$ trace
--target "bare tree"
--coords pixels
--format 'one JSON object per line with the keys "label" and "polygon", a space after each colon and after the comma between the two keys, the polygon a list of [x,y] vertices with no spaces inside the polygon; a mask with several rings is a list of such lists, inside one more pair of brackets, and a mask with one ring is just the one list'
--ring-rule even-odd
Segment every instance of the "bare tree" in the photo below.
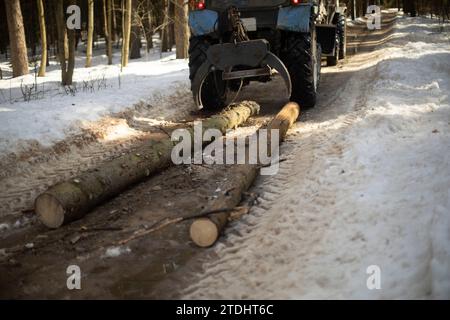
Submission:
{"label": "bare tree", "polygon": [[163,0],[164,4],[163,23],[162,29],[160,30],[161,38],[161,52],[168,52],[171,48],[170,49],[169,38],[169,32],[168,28],[169,24],[169,0]]}
{"label": "bare tree", "polygon": [[122,67],[126,67],[128,65],[129,51],[130,42],[131,24],[131,16],[132,4],[132,0],[123,0],[123,33],[122,56]]}
{"label": "bare tree", "polygon": [[28,61],[27,50],[24,27],[23,20],[20,3],[20,0],[5,0],[6,13],[8,26],[10,43],[11,53],[11,60],[13,71],[13,77],[16,77],[27,74],[29,73],[28,66]]}
{"label": "bare tree", "polygon": [[189,38],[188,15],[188,9],[187,2],[185,5],[184,0],[176,0],[175,7],[175,32],[176,54],[176,59],[186,59],[188,56]]}
{"label": "bare tree", "polygon": [[106,42],[107,46],[106,51],[108,58],[108,64],[111,65],[112,63],[112,41],[111,37],[112,33],[112,0],[103,0],[103,8],[104,22],[104,26]]}
{"label": "bare tree", "polygon": [[[60,65],[61,65],[62,85],[71,85],[72,83],[73,74],[75,63],[75,31],[73,30],[67,29],[65,21],[65,14],[63,1],[56,1],[55,9],[56,17],[57,34],[58,42],[57,40]],[[69,5],[76,4],[76,0],[70,0]]]}
{"label": "bare tree", "polygon": [[92,63],[93,38],[94,28],[94,0],[88,0],[88,28],[87,39],[86,58],[86,62],[85,66],[87,67],[91,67]]}
{"label": "bare tree", "polygon": [[148,53],[152,47],[153,49],[153,25],[152,12],[151,1],[149,0],[147,0],[146,7],[147,16],[146,23],[146,31],[145,35],[146,35],[147,47],[147,51]]}
{"label": "bare tree", "polygon": [[138,0],[132,0],[132,18],[130,38],[130,59],[136,59],[141,58],[140,50],[141,46],[141,18],[139,14],[140,10],[140,6],[138,4]]}
{"label": "bare tree", "polygon": [[41,40],[41,60],[40,67],[38,75],[40,77],[44,77],[46,72],[47,56],[47,36],[46,31],[45,16],[44,5],[43,0],[37,0],[38,13],[39,17],[40,32]]}

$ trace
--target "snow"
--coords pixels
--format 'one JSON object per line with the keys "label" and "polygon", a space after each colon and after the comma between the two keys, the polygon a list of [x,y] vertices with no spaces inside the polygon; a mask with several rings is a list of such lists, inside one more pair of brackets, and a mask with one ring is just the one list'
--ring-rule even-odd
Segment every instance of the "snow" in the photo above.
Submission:
{"label": "snow", "polygon": [[[228,228],[224,239],[213,248],[218,258],[204,264],[204,274],[195,276],[192,285],[184,290],[184,298],[255,299],[450,299],[450,32],[440,32],[440,26],[424,18],[401,18],[397,23],[391,40],[373,52],[352,57],[342,68],[325,68],[325,72],[354,72],[331,109],[321,110],[321,119],[297,124],[281,151],[288,160],[280,164],[280,172],[277,176],[260,178],[255,189],[261,196],[251,213]],[[368,290],[366,268],[376,265],[380,268],[381,289]]]}
{"label": "snow", "polygon": [[[73,79],[78,90],[74,95],[68,93],[59,85],[61,73],[57,64],[53,62],[44,78],[35,78],[33,72],[28,75],[11,79],[0,80],[0,154],[5,154],[16,151],[36,141],[44,147],[50,146],[64,139],[68,136],[76,134],[89,125],[105,116],[123,111],[142,101],[153,106],[150,116],[164,118],[175,113],[177,109],[160,106],[161,102],[176,90],[188,88],[188,68],[186,60],[175,60],[175,53],[167,53],[161,60],[159,53],[155,51],[137,60],[131,60],[128,66],[121,72],[119,63],[108,67],[106,55],[97,55],[93,60],[93,68],[84,68],[85,59],[79,48]],[[32,99],[26,103],[21,92],[21,84],[31,86],[37,81],[38,99]],[[0,65],[5,75],[10,67],[4,61]],[[113,62],[120,62],[120,53],[115,53]]]}
{"label": "snow", "polygon": [[118,246],[120,247],[112,247],[107,249],[104,256],[103,257],[109,258],[113,258],[118,257],[123,254],[130,253],[131,251],[132,250],[128,247],[122,247]]}

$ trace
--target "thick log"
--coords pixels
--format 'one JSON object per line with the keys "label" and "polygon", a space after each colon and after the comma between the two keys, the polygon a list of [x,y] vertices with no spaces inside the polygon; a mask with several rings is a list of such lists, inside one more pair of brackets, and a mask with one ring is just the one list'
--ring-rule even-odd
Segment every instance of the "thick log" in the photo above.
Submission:
{"label": "thick log", "polygon": [[[255,165],[245,164],[229,169],[240,173],[240,178],[233,187],[233,191],[232,195],[224,200],[219,199],[213,203],[210,212],[226,208],[223,212],[216,213],[194,220],[190,227],[190,236],[192,241],[197,245],[201,247],[211,247],[217,240],[233,214],[228,208],[237,206],[242,198],[242,194],[248,190],[257,176],[260,165]],[[300,114],[300,108],[298,104],[291,102],[282,107],[282,109],[264,128],[268,130],[269,136],[273,130],[279,130],[279,139],[281,143],[284,140],[290,127],[294,124]],[[272,139],[267,139],[269,144]],[[270,150],[269,145],[267,150]]]}
{"label": "thick log", "polygon": [[[105,163],[95,169],[87,171],[79,176],[53,186],[35,199],[35,210],[41,222],[49,228],[57,228],[69,222],[79,219],[96,206],[108,199],[118,194],[130,186],[141,181],[157,171],[172,165],[171,153],[176,141],[172,141],[170,137],[165,136],[161,139],[149,141],[132,154],[127,154]],[[228,129],[234,128],[245,122],[251,116],[259,113],[259,105],[254,102],[247,101],[236,105],[215,116],[202,121],[203,131],[213,128],[220,130],[224,135]]]}
{"label": "thick log", "polygon": [[258,166],[246,164],[244,165],[238,165],[229,167],[229,177],[226,187],[228,191],[226,196],[215,199],[210,202],[206,211],[216,213],[205,215],[201,213],[202,217],[194,220],[190,227],[190,237],[194,243],[201,247],[208,247],[214,244],[227,224],[231,209],[236,207],[242,199],[242,195],[252,185],[258,174]]}

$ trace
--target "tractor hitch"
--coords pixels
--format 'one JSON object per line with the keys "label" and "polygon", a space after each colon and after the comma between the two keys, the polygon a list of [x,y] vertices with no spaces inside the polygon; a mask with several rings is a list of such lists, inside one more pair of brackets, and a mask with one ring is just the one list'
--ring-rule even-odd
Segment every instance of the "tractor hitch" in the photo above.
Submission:
{"label": "tractor hitch", "polygon": [[258,39],[232,43],[226,43],[213,45],[209,47],[206,53],[207,59],[199,68],[192,82],[192,88],[195,102],[198,107],[202,107],[201,94],[202,86],[205,80],[212,71],[222,71],[222,81],[236,80],[250,78],[269,76],[273,75],[273,70],[276,70],[284,80],[289,96],[291,95],[292,86],[289,73],[283,62],[269,50],[269,42],[263,39]]}

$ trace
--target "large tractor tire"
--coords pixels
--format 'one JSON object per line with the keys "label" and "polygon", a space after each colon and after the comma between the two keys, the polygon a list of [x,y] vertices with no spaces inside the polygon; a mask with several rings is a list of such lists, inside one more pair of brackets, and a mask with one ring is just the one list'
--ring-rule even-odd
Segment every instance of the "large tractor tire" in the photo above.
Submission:
{"label": "large tractor tire", "polygon": [[292,91],[291,100],[297,102],[302,108],[311,108],[315,106],[316,102],[318,85],[320,77],[321,49],[317,42],[314,25],[310,33],[289,33],[286,41],[287,45],[282,54],[282,59],[288,70],[291,78],[292,86]]}
{"label": "large tractor tire", "polygon": [[338,63],[340,52],[340,45],[339,36],[337,32],[336,32],[335,51],[333,56],[327,56],[327,66],[336,66]]}
{"label": "large tractor tire", "polygon": [[339,39],[339,59],[345,59],[346,55],[347,40],[346,37],[346,30],[347,26],[346,19],[345,15],[341,14],[339,14],[337,25],[337,32]]}
{"label": "large tractor tire", "polygon": [[[209,74],[205,80],[201,89],[201,101],[205,110],[215,110],[224,108],[226,105],[226,100],[228,88],[226,82],[222,80],[222,71],[214,71],[209,73]],[[190,37],[189,56],[189,62],[190,80],[192,82],[199,68],[207,59],[206,53],[211,44],[207,37]]]}

